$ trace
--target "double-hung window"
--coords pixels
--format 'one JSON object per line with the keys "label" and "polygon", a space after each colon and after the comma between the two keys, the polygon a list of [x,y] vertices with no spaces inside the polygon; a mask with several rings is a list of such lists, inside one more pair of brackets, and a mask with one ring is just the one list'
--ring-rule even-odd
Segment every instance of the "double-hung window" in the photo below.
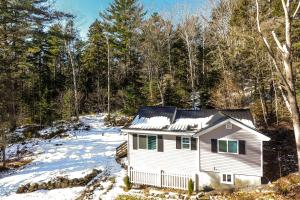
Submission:
{"label": "double-hung window", "polygon": [[151,150],[155,150],[156,148],[157,141],[157,137],[156,136],[152,136],[148,135],[148,149]]}
{"label": "double-hung window", "polygon": [[238,152],[238,141],[236,140],[218,140],[218,152],[229,153],[237,154]]}
{"label": "double-hung window", "polygon": [[233,184],[234,183],[234,179],[233,174],[229,174],[223,173],[221,175],[221,183],[228,184]]}
{"label": "double-hung window", "polygon": [[141,149],[156,150],[157,148],[157,136],[153,135],[139,135],[138,138],[138,142],[139,146],[138,144],[139,149]]}
{"label": "double-hung window", "polygon": [[182,147],[182,149],[190,149],[190,147],[191,141],[189,137],[182,137],[181,143]]}

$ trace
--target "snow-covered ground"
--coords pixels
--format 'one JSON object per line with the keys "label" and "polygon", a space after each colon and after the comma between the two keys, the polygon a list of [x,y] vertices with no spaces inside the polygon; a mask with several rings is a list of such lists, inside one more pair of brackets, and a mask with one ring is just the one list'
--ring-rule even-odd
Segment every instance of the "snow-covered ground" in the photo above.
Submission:
{"label": "snow-covered ground", "polygon": [[65,176],[71,178],[79,178],[83,177],[94,169],[98,169],[107,170],[111,176],[116,176],[116,182],[111,190],[104,195],[99,190],[94,196],[102,199],[113,200],[118,194],[122,193],[121,184],[122,186],[122,180],[126,173],[115,161],[115,148],[127,138],[120,134],[120,128],[116,127],[110,128],[104,126],[104,115],[90,115],[79,118],[83,123],[88,125],[92,128],[87,131],[84,130],[70,131],[71,137],[60,138],[49,140],[33,140],[26,144],[17,144],[12,146],[7,149],[7,154],[12,155],[19,149],[27,148],[33,153],[33,162],[11,174],[0,176],[0,199],[7,200],[11,199],[15,200],[22,199],[44,199],[67,200],[75,199],[85,187],[58,189],[48,191],[42,190],[31,193],[21,194],[16,194],[16,191],[19,186],[28,183],[49,181],[59,176]]}

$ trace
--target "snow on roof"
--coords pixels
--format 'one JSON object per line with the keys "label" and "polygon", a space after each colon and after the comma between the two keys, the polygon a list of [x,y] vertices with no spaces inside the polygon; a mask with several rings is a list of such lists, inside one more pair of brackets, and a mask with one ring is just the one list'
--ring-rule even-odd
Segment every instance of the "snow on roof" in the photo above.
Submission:
{"label": "snow on roof", "polygon": [[165,128],[170,125],[170,119],[167,117],[163,116],[159,116],[147,118],[145,117],[141,117],[138,115],[137,115],[130,126],[130,128],[139,129],[161,129]]}
{"label": "snow on roof", "polygon": [[181,130],[183,131],[193,129],[199,130],[207,126],[208,126],[208,122],[212,119],[213,115],[210,116],[202,118],[181,118],[177,119],[174,123],[169,126],[168,130]]}

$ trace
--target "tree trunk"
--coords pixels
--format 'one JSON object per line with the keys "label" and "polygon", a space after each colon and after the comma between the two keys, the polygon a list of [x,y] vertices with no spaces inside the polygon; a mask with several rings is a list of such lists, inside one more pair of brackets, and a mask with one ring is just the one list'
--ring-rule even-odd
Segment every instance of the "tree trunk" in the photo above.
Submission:
{"label": "tree trunk", "polygon": [[101,91],[100,86],[100,76],[98,73],[97,82],[97,105],[98,111],[102,110],[99,108],[101,107],[100,104],[101,99],[100,101],[101,96],[100,95]]}
{"label": "tree trunk", "polygon": [[192,52],[190,51],[192,51],[190,42],[188,38],[188,36],[186,33],[186,42],[188,53],[189,63],[190,71],[189,69],[190,73],[191,84],[192,94],[192,106],[194,109],[195,105],[195,101],[194,97],[195,99],[194,82],[194,72],[192,58],[192,54],[191,56]]}
{"label": "tree trunk", "polygon": [[[202,44],[202,72],[203,78],[205,74],[205,39],[203,34],[202,41],[203,39]],[[203,79],[204,81],[204,77]]]}
{"label": "tree trunk", "polygon": [[264,121],[267,127],[268,127],[268,123],[266,109],[265,101],[263,100],[262,93],[259,85],[258,88],[260,99],[262,109]]}
{"label": "tree trunk", "polygon": [[173,70],[172,71],[171,57],[171,49],[170,38],[168,38],[168,62],[170,73],[173,77],[175,76]]}
{"label": "tree trunk", "polygon": [[79,116],[78,101],[77,83],[76,78],[76,72],[75,65],[71,51],[69,46],[66,41],[65,44],[69,57],[71,63],[73,79],[73,86],[74,96],[74,100],[75,112],[77,122],[79,120]]}
{"label": "tree trunk", "polygon": [[6,160],[5,147],[2,147],[2,153],[3,151],[2,155],[3,157],[2,156],[3,166],[5,169],[6,165]]}
{"label": "tree trunk", "polygon": [[153,82],[152,78],[151,67],[149,67],[149,86],[150,98],[150,102],[153,102]]}
{"label": "tree trunk", "polygon": [[300,163],[299,165],[300,159],[300,115],[299,108],[298,106],[296,97],[292,95],[288,95],[288,99],[290,106],[291,110],[291,114],[293,126],[295,138],[296,145],[298,158],[298,169],[300,172]]}
{"label": "tree trunk", "polygon": [[276,121],[276,125],[280,124],[279,123],[278,118],[278,99],[277,90],[275,84],[275,83],[273,80],[272,82],[274,90],[275,105],[275,109]]}
{"label": "tree trunk", "polygon": [[163,95],[164,91],[163,93],[162,83],[161,85],[160,81],[158,81],[158,87],[161,99],[161,103],[163,107],[165,104],[164,97],[164,93]]}
{"label": "tree trunk", "polygon": [[108,92],[107,99],[108,103],[107,108],[108,115],[108,119],[110,119],[110,49],[109,40],[108,36],[106,36],[107,44],[107,60],[108,66],[107,64],[108,69],[106,70],[108,70],[107,77],[107,85],[108,83],[107,92]]}
{"label": "tree trunk", "polygon": [[[272,59],[274,66],[276,70],[279,75],[280,84],[279,89],[280,89],[287,108],[290,112],[294,130],[295,139],[298,158],[298,171],[300,171],[300,163],[299,165],[300,157],[300,115],[299,108],[296,96],[295,79],[295,72],[293,69],[292,47],[291,32],[291,27],[292,21],[296,16],[300,8],[300,1],[298,1],[298,5],[293,13],[290,8],[290,1],[288,0],[286,1],[282,0],[282,7],[284,12],[285,26],[285,40],[282,44],[279,40],[275,32],[272,30],[272,35],[280,54],[281,54],[281,59],[278,60],[278,56],[274,53],[267,39],[263,34],[260,26],[259,15],[259,5],[258,0],[256,0],[256,4],[257,14],[256,18],[257,20],[257,27],[269,54]],[[282,62],[283,67],[279,68]]]}

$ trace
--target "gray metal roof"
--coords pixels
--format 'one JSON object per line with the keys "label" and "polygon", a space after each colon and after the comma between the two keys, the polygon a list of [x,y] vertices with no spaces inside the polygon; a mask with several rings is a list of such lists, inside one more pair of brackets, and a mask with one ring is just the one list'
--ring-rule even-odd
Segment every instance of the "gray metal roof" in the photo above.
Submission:
{"label": "gray metal roof", "polygon": [[174,114],[176,110],[176,107],[170,106],[144,106],[139,108],[137,115],[141,118],[148,118],[160,116],[166,117],[170,119],[171,122],[173,119]]}
{"label": "gray metal roof", "polygon": [[253,119],[251,113],[249,109],[228,109],[224,110],[221,110],[222,113],[233,118],[241,120],[242,119],[246,119],[252,121],[253,121]]}
{"label": "gray metal roof", "polygon": [[215,109],[207,109],[195,110],[181,109],[177,109],[176,116],[175,115],[175,120],[181,118],[202,118],[207,117],[213,115],[219,111]]}
{"label": "gray metal roof", "polygon": [[207,128],[215,125],[229,118],[232,118],[248,126],[254,127],[253,123],[253,119],[249,109],[228,109],[224,110],[208,109],[193,110],[189,109],[178,109],[175,107],[165,106],[167,107],[157,106],[142,106],[139,110],[135,118],[132,123],[128,128],[139,129],[148,129],[165,130],[174,131],[199,130]]}

